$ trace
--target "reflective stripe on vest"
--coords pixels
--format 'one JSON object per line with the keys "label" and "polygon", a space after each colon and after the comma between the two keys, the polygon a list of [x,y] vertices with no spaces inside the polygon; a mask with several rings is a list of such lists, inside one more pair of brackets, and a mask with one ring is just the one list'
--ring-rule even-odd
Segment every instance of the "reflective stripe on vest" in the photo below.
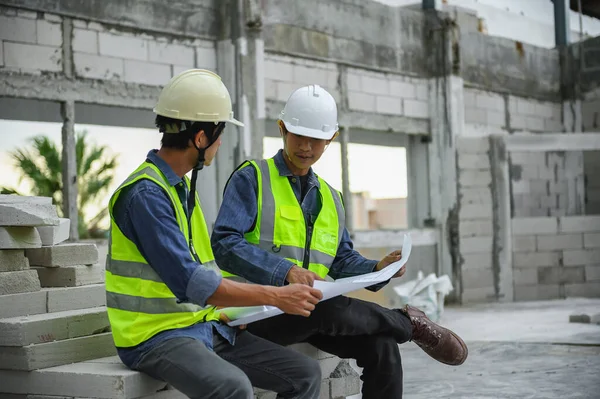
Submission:
{"label": "reflective stripe on vest", "polygon": [[[154,182],[164,190],[172,204],[178,225],[187,242],[189,237],[187,220],[183,206],[175,188],[167,183],[167,179],[154,164],[146,162],[136,169],[114,193],[109,202],[109,209],[111,221],[111,230],[106,272],[107,311],[111,325],[114,342],[117,347],[129,347],[136,346],[162,331],[190,326],[195,323],[220,319],[213,306],[202,307],[191,303],[179,303],[177,298],[148,263],[134,244],[120,230],[114,220],[113,207],[120,194],[122,189],[141,179],[148,179]],[[193,245],[203,265],[219,273],[220,271],[214,260],[208,232],[197,195],[196,202],[192,215]],[[189,179],[185,178],[185,183],[189,186]]]}
{"label": "reflective stripe on vest", "polygon": [[[257,161],[250,161],[249,164],[254,166],[257,172],[258,182],[258,214],[255,229],[244,236],[248,241],[264,250],[285,258],[302,267],[305,252],[307,228],[305,219],[300,206],[287,177],[280,175],[273,159]],[[322,201],[322,207],[313,227],[309,253],[309,262],[308,269],[325,278],[335,258],[345,225],[345,214],[339,193],[319,177],[320,186],[319,191]]]}

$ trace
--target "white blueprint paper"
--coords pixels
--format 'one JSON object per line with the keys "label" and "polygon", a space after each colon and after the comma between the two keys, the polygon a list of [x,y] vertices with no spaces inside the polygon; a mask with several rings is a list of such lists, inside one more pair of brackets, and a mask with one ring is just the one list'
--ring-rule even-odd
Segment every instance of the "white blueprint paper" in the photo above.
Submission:
{"label": "white blueprint paper", "polygon": [[[323,294],[323,300],[325,300],[350,292],[386,281],[399,271],[401,267],[405,265],[410,255],[412,247],[412,241],[409,234],[405,234],[402,249],[402,258],[380,271],[357,276],[339,279],[332,282],[315,280],[313,287],[320,290]],[[246,324],[284,313],[279,308],[271,306],[255,306],[253,307],[234,307],[222,309],[221,312],[227,315],[232,322],[228,323],[231,327]]]}

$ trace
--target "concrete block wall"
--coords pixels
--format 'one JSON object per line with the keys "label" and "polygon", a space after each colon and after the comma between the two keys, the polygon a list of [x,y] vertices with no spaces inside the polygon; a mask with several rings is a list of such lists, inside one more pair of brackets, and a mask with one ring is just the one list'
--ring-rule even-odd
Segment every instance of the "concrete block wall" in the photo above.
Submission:
{"label": "concrete block wall", "polygon": [[184,70],[197,67],[216,70],[216,51],[214,42],[196,39],[183,39],[179,40],[160,36],[153,36],[143,33],[135,34],[130,31],[120,31],[95,22],[90,22],[82,20],[73,20],[73,36],[72,47],[75,72],[77,77],[95,79],[114,79],[128,82],[151,85],[161,85],[176,74]]}
{"label": "concrete block wall", "polygon": [[600,216],[562,216],[560,217],[512,218],[513,273],[515,301],[538,300],[572,297],[600,297]]}
{"label": "concrete block wall", "polygon": [[582,111],[582,115],[583,131],[589,131],[596,132],[600,131],[600,87],[585,94],[581,105]]}
{"label": "concrete block wall", "polygon": [[494,273],[492,267],[493,223],[492,193],[491,188],[492,178],[491,174],[489,152],[489,141],[487,137],[460,137],[457,142],[458,190],[459,209],[458,216],[458,225],[461,279],[463,288],[462,297],[463,302],[479,302],[491,300],[495,295],[494,280]]}
{"label": "concrete block wall", "polygon": [[348,105],[350,110],[410,117],[415,118],[429,118],[428,83],[426,79],[415,78],[407,76],[375,72],[349,67],[347,80]]}
{"label": "concrete block wall", "polygon": [[62,47],[63,40],[62,33],[61,17],[53,14],[41,14],[21,9],[0,6],[0,69],[19,72],[39,74],[43,72],[58,72],[63,70]]}
{"label": "concrete block wall", "polygon": [[539,132],[550,132],[555,133],[563,131],[562,118],[562,107],[560,103],[548,101],[542,101],[510,95],[508,97],[509,129],[514,132],[516,131]]}

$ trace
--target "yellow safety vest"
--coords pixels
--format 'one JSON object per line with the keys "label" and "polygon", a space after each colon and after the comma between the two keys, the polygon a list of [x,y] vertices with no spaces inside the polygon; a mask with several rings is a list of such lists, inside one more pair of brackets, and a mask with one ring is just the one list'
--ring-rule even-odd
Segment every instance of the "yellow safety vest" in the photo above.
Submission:
{"label": "yellow safety vest", "polygon": [[[287,259],[301,267],[305,266],[323,278],[327,275],[336,255],[345,225],[345,213],[340,193],[327,184],[322,178],[318,177],[320,185],[319,192],[322,202],[322,207],[312,229],[311,243],[307,243],[308,229],[301,207],[289,181],[288,177],[280,175],[273,158],[259,161],[248,161],[240,167],[251,165],[256,169],[258,181],[258,213],[255,228],[244,236],[249,243],[258,246],[264,250]],[[303,264],[308,251],[308,265]]]}
{"label": "yellow safety vest", "polygon": [[[183,206],[175,188],[168,183],[166,178],[154,164],[145,161],[125,180],[112,196],[109,203],[109,209],[111,221],[111,229],[108,258],[106,268],[106,288],[108,317],[111,325],[114,342],[117,347],[133,347],[161,332],[167,330],[187,327],[196,323],[220,319],[213,306],[203,307],[189,303],[179,303],[177,298],[148,263],[134,243],[123,234],[115,222],[113,214],[113,209],[122,189],[142,179],[148,179],[159,185],[167,194],[173,205],[180,230],[189,243],[188,224]],[[204,266],[220,272],[215,262],[205,221],[197,194],[196,203],[191,218],[193,238],[193,246]],[[189,190],[190,183],[186,176],[185,180]]]}

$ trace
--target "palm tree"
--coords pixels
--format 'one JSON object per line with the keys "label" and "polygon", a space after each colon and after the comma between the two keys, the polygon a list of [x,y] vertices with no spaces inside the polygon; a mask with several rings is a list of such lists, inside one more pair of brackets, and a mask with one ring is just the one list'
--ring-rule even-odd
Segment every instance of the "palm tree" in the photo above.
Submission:
{"label": "palm tree", "polygon": [[[109,211],[104,207],[95,215],[88,218],[89,207],[97,202],[107,190],[113,181],[113,173],[117,165],[117,156],[108,156],[107,147],[90,143],[87,137],[87,131],[76,132],[76,156],[78,187],[79,232],[80,238],[89,238],[97,235],[100,231],[99,225],[103,222]],[[31,138],[31,148],[19,148],[9,154],[20,174],[20,181],[28,181],[31,186],[30,195],[53,197],[53,203],[57,206],[59,215],[63,215],[61,151],[54,142],[46,136],[41,135]],[[14,194],[23,195],[13,188],[0,188],[1,194]]]}

